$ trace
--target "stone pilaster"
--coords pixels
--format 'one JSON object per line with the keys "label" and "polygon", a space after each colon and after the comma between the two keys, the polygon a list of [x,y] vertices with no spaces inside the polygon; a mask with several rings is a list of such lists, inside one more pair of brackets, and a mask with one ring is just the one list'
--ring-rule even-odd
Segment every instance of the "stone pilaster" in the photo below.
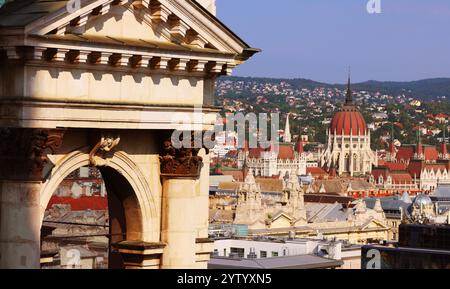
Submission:
{"label": "stone pilaster", "polygon": [[40,268],[40,198],[39,195],[42,183],[38,181],[0,181],[0,268],[5,269],[35,269]]}
{"label": "stone pilaster", "polygon": [[[208,204],[204,202],[204,193],[206,186],[209,173],[203,165],[203,158],[199,156],[200,148],[194,148],[195,144],[192,138],[191,148],[184,148],[176,149],[170,140],[165,141],[162,151],[160,160],[161,164],[161,174],[163,186],[162,199],[162,222],[161,239],[162,243],[166,244],[162,258],[161,268],[168,269],[192,269],[206,266],[209,259],[205,258],[210,247],[207,247],[198,245],[198,236],[205,234],[204,226],[208,221],[208,214],[205,214],[208,208]],[[207,153],[203,156],[207,158]]]}
{"label": "stone pilaster", "polygon": [[44,176],[43,170],[48,161],[47,154],[52,153],[61,146],[64,130],[58,130],[9,128],[0,128],[0,141],[0,185],[0,268],[40,268],[40,192]]}
{"label": "stone pilaster", "polygon": [[166,269],[193,269],[196,265],[196,221],[197,209],[193,204],[192,200],[196,198],[196,180],[192,179],[170,178],[163,178],[163,185],[162,214],[162,225],[161,238],[163,243],[167,245],[162,258],[162,264],[161,268]]}

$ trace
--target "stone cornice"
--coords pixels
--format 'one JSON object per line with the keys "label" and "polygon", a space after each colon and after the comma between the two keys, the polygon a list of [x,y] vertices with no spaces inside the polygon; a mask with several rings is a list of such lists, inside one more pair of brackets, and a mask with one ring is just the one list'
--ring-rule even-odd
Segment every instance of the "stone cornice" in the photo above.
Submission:
{"label": "stone cornice", "polygon": [[198,125],[205,130],[213,130],[218,109],[210,107],[204,108],[200,113],[194,106],[168,105],[147,105],[115,103],[97,103],[58,101],[42,101],[35,99],[26,101],[16,100],[0,101],[2,109],[0,112],[0,126],[13,127],[22,127],[37,128],[41,127],[54,128],[64,127],[69,128],[73,127],[90,128],[117,129],[133,129],[144,130],[148,129],[163,130],[175,130],[184,126],[173,120],[174,114],[181,114],[183,118],[195,120],[200,117],[201,123],[193,122],[192,125]]}

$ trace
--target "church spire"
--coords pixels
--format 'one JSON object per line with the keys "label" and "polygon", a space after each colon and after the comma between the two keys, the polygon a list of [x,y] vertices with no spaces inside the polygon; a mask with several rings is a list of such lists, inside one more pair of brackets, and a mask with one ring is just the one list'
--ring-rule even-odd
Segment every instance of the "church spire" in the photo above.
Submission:
{"label": "church spire", "polygon": [[443,131],[443,140],[441,146],[441,150],[440,157],[442,160],[446,160],[449,159],[450,156],[449,156],[447,148],[447,142],[446,135],[447,127],[445,124]]}
{"label": "church spire", "polygon": [[348,80],[346,96],[345,105],[353,105],[353,99],[351,87],[351,71],[349,67],[349,71]]}
{"label": "church spire", "polygon": [[424,158],[424,151],[422,142],[421,133],[421,129],[419,126],[419,129],[417,133],[418,140],[417,140],[418,142],[416,146],[416,151],[415,155],[416,159],[423,160]]}
{"label": "church spire", "polygon": [[289,116],[290,118],[290,113],[288,113],[287,116],[286,125],[284,133],[284,137],[283,139],[285,143],[291,143],[292,141],[292,137],[290,129],[290,123]]}

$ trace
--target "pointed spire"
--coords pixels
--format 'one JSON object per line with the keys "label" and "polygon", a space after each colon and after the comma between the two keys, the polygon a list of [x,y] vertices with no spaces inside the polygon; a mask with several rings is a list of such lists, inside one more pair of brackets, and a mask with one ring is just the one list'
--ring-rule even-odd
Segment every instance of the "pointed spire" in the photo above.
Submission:
{"label": "pointed spire", "polygon": [[296,152],[300,155],[302,155],[304,152],[304,144],[302,139],[300,135],[297,141],[296,148]]}
{"label": "pointed spire", "polygon": [[391,130],[391,142],[393,143],[395,139],[394,137],[395,137],[394,123],[392,123]]}
{"label": "pointed spire", "polygon": [[421,129],[420,127],[417,134],[418,136],[418,142],[416,148],[416,158],[418,159],[422,159],[424,152],[422,143],[421,134]]}
{"label": "pointed spire", "polygon": [[247,176],[246,174],[245,181],[243,181],[247,184],[252,185],[252,184],[256,184],[256,183],[253,172],[252,170],[249,170]]}
{"label": "pointed spire", "polygon": [[447,127],[445,124],[443,131],[443,141],[441,145],[441,152],[440,156],[442,160],[446,160],[449,159],[449,155],[448,153],[447,146],[446,133]]}
{"label": "pointed spire", "polygon": [[394,128],[394,124],[392,123],[391,140],[391,142],[389,146],[390,160],[391,161],[393,161],[395,157],[396,153],[396,149],[394,143],[395,139],[394,132],[395,134]]}
{"label": "pointed spire", "polygon": [[380,198],[377,198],[376,201],[374,208],[375,211],[379,213],[383,213],[384,211],[382,207],[381,200]]}
{"label": "pointed spire", "polygon": [[248,157],[247,153],[245,153],[244,158],[244,162],[242,168],[242,173],[243,179],[244,181],[247,177],[249,170],[248,161]]}
{"label": "pointed spire", "polygon": [[286,125],[284,133],[284,142],[286,143],[290,143],[292,142],[292,138],[290,128],[290,123],[289,116],[290,118],[290,113],[288,113],[287,116]]}
{"label": "pointed spire", "polygon": [[351,87],[351,69],[349,66],[349,71],[348,80],[346,96],[345,105],[353,105],[353,99]]}
{"label": "pointed spire", "polygon": [[290,174],[288,179],[286,183],[286,190],[295,190],[299,191],[301,190],[300,185],[298,178],[299,177],[295,174]]}

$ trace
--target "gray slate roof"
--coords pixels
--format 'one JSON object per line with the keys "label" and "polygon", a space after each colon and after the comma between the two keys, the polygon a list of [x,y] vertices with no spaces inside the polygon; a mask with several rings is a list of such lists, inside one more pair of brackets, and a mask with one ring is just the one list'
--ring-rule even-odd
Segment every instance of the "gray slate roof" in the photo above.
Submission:
{"label": "gray slate roof", "polygon": [[437,189],[433,192],[431,196],[435,198],[442,199],[449,199],[450,201],[450,184],[440,184]]}
{"label": "gray slate roof", "polygon": [[[411,205],[411,203],[407,203],[402,200],[397,196],[392,197],[380,198],[381,202],[381,205],[384,211],[400,211],[400,207],[402,207],[404,212],[406,213],[408,209]],[[364,200],[366,204],[366,206],[370,209],[374,209],[377,198],[370,197],[372,198],[365,198]]]}
{"label": "gray slate roof", "polygon": [[261,259],[242,259],[220,258],[212,258],[208,264],[208,269],[318,269],[333,268],[341,266],[344,263],[341,261],[325,258],[314,255],[301,255],[297,256],[291,256],[271,258]]}

